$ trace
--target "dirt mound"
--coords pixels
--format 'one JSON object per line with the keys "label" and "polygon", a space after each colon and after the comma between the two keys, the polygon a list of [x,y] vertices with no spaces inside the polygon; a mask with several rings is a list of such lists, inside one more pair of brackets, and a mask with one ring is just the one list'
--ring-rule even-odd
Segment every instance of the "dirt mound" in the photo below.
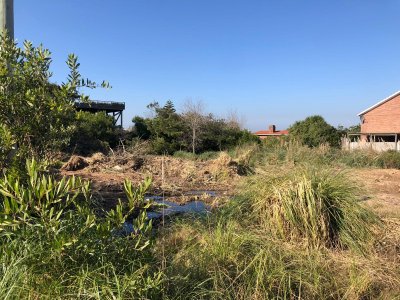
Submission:
{"label": "dirt mound", "polygon": [[91,157],[81,160],[83,162],[75,161],[77,158],[72,159],[63,167],[62,171],[69,171],[68,175],[74,174],[90,178],[97,182],[107,182],[107,184],[117,184],[121,185],[126,178],[139,182],[147,177],[151,177],[153,181],[153,186],[174,189],[175,191],[182,187],[189,189],[211,189],[212,186],[218,185],[219,189],[223,185],[232,186],[241,175],[240,166],[237,161],[232,159],[227,153],[222,153],[217,159],[205,161],[186,159],[169,156],[145,155],[136,155],[129,153],[116,153],[109,156],[105,156],[99,152]]}
{"label": "dirt mound", "polygon": [[100,152],[96,152],[98,153],[94,153],[91,157],[87,159],[88,163],[92,165],[101,163],[106,162],[109,160],[107,156]]}
{"label": "dirt mound", "polygon": [[86,159],[80,156],[74,155],[72,155],[68,162],[64,164],[61,168],[61,170],[66,171],[74,171],[83,169],[89,165],[89,164]]}

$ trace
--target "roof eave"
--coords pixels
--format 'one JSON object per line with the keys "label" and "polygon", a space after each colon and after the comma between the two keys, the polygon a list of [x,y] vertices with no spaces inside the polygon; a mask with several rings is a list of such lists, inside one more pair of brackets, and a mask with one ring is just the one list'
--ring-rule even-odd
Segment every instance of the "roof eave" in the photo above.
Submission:
{"label": "roof eave", "polygon": [[358,116],[361,116],[372,110],[381,105],[392,99],[397,96],[400,95],[400,91],[397,91],[397,92],[384,99],[380,101],[374,105],[359,113]]}

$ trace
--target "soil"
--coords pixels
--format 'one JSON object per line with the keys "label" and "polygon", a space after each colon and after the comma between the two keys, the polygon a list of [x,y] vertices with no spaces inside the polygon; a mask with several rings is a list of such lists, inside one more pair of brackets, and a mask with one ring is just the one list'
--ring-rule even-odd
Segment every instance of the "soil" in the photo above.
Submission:
{"label": "soil", "polygon": [[[185,202],[202,197],[207,200],[207,191],[213,191],[218,196],[228,196],[233,194],[233,190],[243,175],[241,171],[242,169],[239,163],[231,159],[225,152],[216,159],[204,161],[178,158],[169,156],[133,155],[126,153],[110,156],[106,156],[100,153],[96,153],[90,157],[83,158],[74,156],[67,162],[61,170],[61,175],[76,175],[91,180],[93,190],[104,195],[123,195],[123,183],[125,179],[131,180],[134,184],[139,184],[147,177],[152,177],[152,188],[151,193],[155,195],[167,195],[172,201]],[[354,180],[362,186],[363,193],[362,198],[363,202],[370,207],[382,217],[400,220],[400,170],[392,169],[352,169],[350,174]]]}
{"label": "soil", "polygon": [[107,206],[112,206],[118,198],[124,199],[123,184],[125,179],[131,180],[134,184],[139,184],[147,177],[152,177],[152,188],[150,192],[153,195],[167,195],[169,201],[184,203],[195,200],[202,200],[212,206],[217,206],[223,203],[232,195],[233,191],[241,176],[242,169],[239,163],[231,159],[226,153],[222,153],[217,159],[205,161],[184,159],[164,156],[154,156],[150,155],[136,156],[127,153],[111,156],[107,156],[97,153],[90,157],[82,158],[78,160],[88,162],[85,167],[76,167],[70,162],[78,161],[73,157],[69,160],[61,170],[61,175],[74,175],[90,180],[92,184],[92,188],[96,195],[103,199]]}
{"label": "soil", "polygon": [[383,221],[384,226],[384,230],[380,232],[380,238],[376,249],[383,254],[387,259],[392,260],[393,263],[398,265],[400,262],[400,170],[394,169],[360,169],[352,171],[354,178],[358,181],[363,188],[364,194],[363,198],[365,205],[369,206],[374,212],[378,214]]}
{"label": "soil", "polygon": [[365,204],[369,206],[382,217],[387,218],[395,218],[400,220],[400,170],[394,169],[356,169],[351,171],[354,178],[362,187],[364,192],[364,198]]}

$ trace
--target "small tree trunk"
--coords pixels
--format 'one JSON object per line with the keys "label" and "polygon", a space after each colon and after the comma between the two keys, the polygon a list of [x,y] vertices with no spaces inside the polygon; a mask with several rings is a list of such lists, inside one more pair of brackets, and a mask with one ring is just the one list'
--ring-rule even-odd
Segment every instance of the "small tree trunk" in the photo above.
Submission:
{"label": "small tree trunk", "polygon": [[192,132],[192,151],[194,155],[195,153],[195,146],[196,132],[195,128],[193,125]]}

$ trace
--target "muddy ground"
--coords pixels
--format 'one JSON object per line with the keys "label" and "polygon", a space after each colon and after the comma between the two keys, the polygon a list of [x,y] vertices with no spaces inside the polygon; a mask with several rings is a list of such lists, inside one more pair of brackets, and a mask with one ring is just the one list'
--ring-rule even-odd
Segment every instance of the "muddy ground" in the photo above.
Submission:
{"label": "muddy ground", "polygon": [[124,180],[127,179],[138,185],[147,177],[152,177],[152,189],[148,192],[152,195],[167,196],[169,201],[183,203],[195,200],[201,200],[212,206],[217,206],[225,202],[231,196],[236,185],[245,172],[240,164],[230,158],[227,154],[223,153],[216,159],[204,161],[183,159],[169,156],[133,156],[129,154],[114,156],[106,156],[98,153],[90,157],[80,157],[74,156],[61,168],[61,174],[69,176],[73,175],[82,177],[91,181],[93,191],[110,206],[119,198],[124,199],[123,184]]}
{"label": "muddy ground", "polygon": [[[231,159],[225,152],[215,159],[204,161],[184,159],[167,156],[153,156],[149,155],[139,156],[134,156],[127,153],[114,156],[106,156],[98,153],[86,158],[78,157],[73,157],[62,168],[62,175],[77,175],[91,180],[93,190],[106,197],[108,195],[113,198],[117,195],[123,195],[123,183],[125,179],[129,179],[135,184],[139,184],[147,177],[151,177],[153,183],[151,193],[155,195],[163,195],[168,196],[169,200],[181,203],[199,199],[207,201],[212,198],[207,191],[215,192],[216,196],[227,197],[233,195],[235,187],[246,174],[245,167],[239,162]],[[369,206],[382,217],[400,220],[400,170],[390,169],[353,169],[348,172],[350,177],[362,186],[362,198],[364,203]]]}

